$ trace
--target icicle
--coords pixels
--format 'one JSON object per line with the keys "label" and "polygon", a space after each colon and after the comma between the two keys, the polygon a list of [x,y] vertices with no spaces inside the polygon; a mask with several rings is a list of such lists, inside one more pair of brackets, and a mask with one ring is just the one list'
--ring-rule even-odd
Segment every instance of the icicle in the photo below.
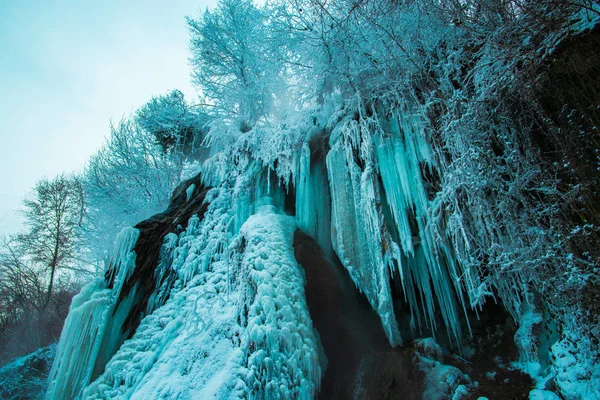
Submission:
{"label": "icicle", "polygon": [[[151,314],[155,309],[166,301],[169,294],[167,288],[172,286],[164,280],[169,274],[172,264],[175,250],[179,239],[177,235],[173,233],[169,233],[164,238],[159,254],[159,262],[154,272],[156,285],[156,288],[151,295],[148,301],[146,313]],[[198,220],[198,216],[193,216],[194,220]]]}
{"label": "icicle", "polygon": [[[353,160],[346,158],[353,153],[343,150],[340,142],[332,140],[332,147],[327,157],[327,164],[332,200],[332,241],[334,249],[356,285],[366,296],[374,310],[378,312],[390,344],[394,346],[401,343],[400,332],[394,315],[389,275],[390,261],[383,258],[384,244],[389,239],[381,236],[383,217],[376,205],[378,198],[375,192],[373,171],[369,169],[363,172]],[[332,139],[337,137],[332,134]]]}
{"label": "icicle", "polygon": [[195,189],[195,184],[190,184],[186,190],[186,202],[189,201]]}
{"label": "icicle", "polygon": [[296,184],[296,218],[298,227],[315,239],[328,257],[332,256],[331,231],[331,202],[325,166],[320,164],[311,167],[311,156],[309,147],[306,142],[301,149],[298,178]]}
{"label": "icicle", "polygon": [[[428,326],[435,330],[435,300],[441,309],[441,314],[447,328],[449,338],[460,345],[461,332],[456,301],[457,296],[465,310],[460,277],[451,248],[437,225],[438,220],[434,217],[438,204],[428,198],[421,170],[423,164],[429,169],[436,168],[436,164],[426,139],[418,116],[408,114],[392,116],[380,122],[384,133],[379,137],[376,148],[378,167],[389,208],[397,229],[400,248],[410,267],[410,274],[405,271],[401,274],[407,281],[403,288],[415,286],[421,295],[423,311],[428,320]],[[411,313],[417,312],[415,293],[410,292],[408,297]],[[422,318],[417,313],[417,322]]]}

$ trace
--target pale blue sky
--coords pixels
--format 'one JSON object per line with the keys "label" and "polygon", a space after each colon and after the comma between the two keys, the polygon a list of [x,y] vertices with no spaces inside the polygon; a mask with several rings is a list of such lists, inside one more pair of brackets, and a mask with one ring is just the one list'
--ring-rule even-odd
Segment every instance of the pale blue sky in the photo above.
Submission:
{"label": "pale blue sky", "polygon": [[205,8],[216,4],[216,0],[115,0],[93,1],[69,0],[0,0],[0,234],[12,233],[20,228],[21,219],[14,211],[20,207],[21,200],[40,177],[52,177],[62,172],[80,171],[88,157],[102,145],[111,118],[115,121],[135,110],[153,95],[163,94],[172,89],[181,89],[189,99],[195,98],[195,90],[190,86],[187,45],[188,37],[184,16],[189,15],[195,17]]}

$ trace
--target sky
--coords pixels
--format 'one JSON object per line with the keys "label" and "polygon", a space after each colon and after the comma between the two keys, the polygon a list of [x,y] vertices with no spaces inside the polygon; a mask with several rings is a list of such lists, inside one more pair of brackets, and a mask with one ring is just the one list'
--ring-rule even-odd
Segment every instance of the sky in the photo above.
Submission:
{"label": "sky", "polygon": [[131,113],[154,95],[164,94],[173,89],[180,89],[190,101],[196,98],[196,91],[190,84],[185,16],[198,17],[201,11],[216,4],[216,0],[114,0],[92,1],[68,0],[0,0],[0,235],[13,233],[21,229],[22,219],[16,211],[21,207],[21,201],[41,177],[51,178],[61,173],[81,171],[86,161],[102,144],[107,134],[110,120],[116,121]]}

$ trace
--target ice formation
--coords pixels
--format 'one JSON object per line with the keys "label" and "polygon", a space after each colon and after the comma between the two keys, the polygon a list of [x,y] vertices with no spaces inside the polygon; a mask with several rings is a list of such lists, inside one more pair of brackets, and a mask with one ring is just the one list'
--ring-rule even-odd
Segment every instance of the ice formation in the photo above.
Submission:
{"label": "ice formation", "polygon": [[[102,279],[90,284],[74,301],[50,380],[52,386],[46,398],[124,398],[141,399],[180,396],[177,398],[245,398],[249,392],[258,398],[314,398],[326,360],[319,351],[318,337],[313,329],[304,296],[304,274],[295,261],[292,245],[295,222],[293,217],[285,216],[272,204],[278,201],[264,196],[254,201],[254,196],[263,196],[263,188],[252,194],[235,196],[227,181],[222,186],[209,192],[205,201],[209,204],[203,219],[193,216],[181,234],[169,233],[164,238],[156,271],[157,288],[148,301],[148,315],[143,319],[130,340],[125,341],[116,353],[103,356],[109,362],[94,371],[93,352],[98,353],[102,334],[93,339],[93,332],[109,328],[114,337],[103,341],[116,346],[123,318],[113,310],[119,289],[135,262],[134,248],[137,231],[133,229],[121,233],[116,260],[123,267],[113,270],[119,275],[112,289],[105,288]],[[167,297],[160,284],[167,268],[172,272],[175,280]],[[90,345],[84,353],[70,353],[81,340]]]}
{"label": "ice formation", "polygon": [[[139,233],[133,228],[121,234],[110,273],[118,275],[110,288],[104,280],[93,281],[74,301],[53,369],[47,398],[73,397],[83,391],[85,398],[140,398],[185,393],[190,397],[219,393],[250,393],[272,399],[294,392],[301,398],[311,398],[317,390],[324,363],[304,300],[302,272],[294,260],[291,240],[296,226],[315,238],[328,255],[334,251],[380,317],[391,345],[399,345],[402,341],[394,312],[391,285],[392,275],[400,277],[405,296],[418,323],[425,318],[432,325],[436,300],[455,341],[461,338],[453,289],[458,289],[447,276],[456,274],[450,251],[428,217],[435,205],[428,199],[420,169],[421,162],[436,167],[416,117],[401,119],[396,115],[378,125],[367,126],[347,117],[327,129],[321,119],[303,132],[299,127],[285,135],[258,129],[224,144],[214,143],[214,155],[203,165],[202,181],[215,187],[203,200],[210,205],[202,219],[192,216],[182,234],[168,233],[163,240],[154,274],[157,285],[148,299],[147,315],[127,342],[121,327],[136,299],[136,286],[118,303],[121,286],[135,267],[135,254],[132,250]],[[185,202],[191,201],[195,183],[185,188]],[[78,343],[86,343],[79,356],[70,355]],[[393,220],[386,217],[383,201]],[[295,214],[295,218],[281,215],[285,212]],[[289,210],[290,197],[295,208]]]}
{"label": "ice formation", "polygon": [[413,330],[424,326],[436,331],[436,303],[440,310],[449,338],[459,345],[462,335],[458,303],[465,310],[463,291],[479,287],[476,274],[471,280],[468,271],[460,271],[454,259],[453,250],[448,239],[443,232],[440,203],[424,174],[439,175],[442,171],[429,147],[421,116],[408,113],[379,116],[373,109],[373,115],[356,120],[348,117],[335,127],[330,138],[331,150],[326,158],[332,195],[332,235],[334,248],[356,284],[365,294],[379,314],[391,344],[395,345],[401,342],[393,307],[390,283],[390,277],[398,277],[406,301],[410,307]]}
{"label": "ice formation", "polygon": [[457,400],[469,398],[468,386],[471,386],[470,378],[454,366],[443,364],[442,348],[431,338],[425,338],[416,340],[417,350],[414,357],[415,363],[425,374],[425,388],[422,399],[429,400],[455,399]]}
{"label": "ice formation", "polygon": [[[329,258],[338,257],[358,289],[364,294],[378,315],[391,347],[403,343],[397,313],[399,301],[407,305],[413,337],[425,330],[434,335],[444,332],[452,346],[460,348],[464,330],[469,328],[466,309],[476,309],[489,294],[478,273],[456,258],[457,247],[445,225],[457,222],[446,216],[438,185],[445,168],[430,144],[425,118],[405,104],[401,107],[359,106],[322,108],[320,115],[300,115],[297,125],[259,126],[242,134],[233,127],[215,125],[207,140],[211,147],[211,157],[200,167],[200,178],[182,189],[183,207],[198,207],[188,204],[198,200],[207,208],[203,215],[190,215],[188,221],[175,221],[173,230],[163,235],[154,271],[153,287],[140,324],[131,332],[121,330],[126,316],[139,299],[134,286],[123,300],[117,303],[123,283],[136,267],[133,249],[139,232],[132,228],[121,233],[110,272],[116,276],[110,288],[102,278],[91,283],[74,299],[51,374],[47,399],[70,397],[126,399],[169,398],[314,398],[327,363],[310,318],[304,294],[304,276],[293,255],[292,240],[297,227],[315,239]],[[440,363],[440,354],[420,359],[424,370],[449,393],[463,393],[466,380],[458,371]],[[199,200],[193,196],[201,183],[211,189]]]}
{"label": "ice formation", "polygon": [[299,173],[296,183],[296,220],[299,228],[317,240],[320,246],[327,255],[331,256],[332,249],[331,236],[331,198],[326,166],[324,158],[316,159],[322,156],[313,154],[308,143],[304,143],[300,151]]}
{"label": "ice formation", "polygon": [[116,307],[122,285],[135,267],[135,253],[132,251],[140,232],[133,228],[126,228],[118,235],[109,271],[114,274],[113,287],[108,287],[105,280],[97,279],[88,284],[73,300],[69,312],[49,377],[49,387],[46,395],[47,399],[75,398],[90,381],[102,371],[106,363],[113,355],[125,339],[121,327],[132,301],[125,301]]}

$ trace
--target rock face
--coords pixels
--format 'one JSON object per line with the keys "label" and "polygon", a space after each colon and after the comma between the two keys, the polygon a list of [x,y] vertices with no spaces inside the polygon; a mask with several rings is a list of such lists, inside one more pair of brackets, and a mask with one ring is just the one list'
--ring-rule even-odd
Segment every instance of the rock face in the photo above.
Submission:
{"label": "rock face", "polygon": [[306,297],[311,317],[320,337],[323,348],[327,358],[327,368],[321,384],[320,399],[345,399],[349,398],[380,399],[419,399],[422,391],[422,374],[415,370],[410,360],[410,351],[406,353],[403,349],[392,349],[389,345],[377,315],[358,291],[339,262],[328,260],[314,239],[297,229],[294,238],[294,249],[297,262],[303,267],[306,275]]}
{"label": "rock face", "polygon": [[133,306],[122,327],[122,331],[130,336],[134,333],[148,305],[148,301],[157,286],[161,286],[166,282],[170,281],[170,269],[166,269],[167,273],[160,277],[161,282],[156,282],[157,276],[155,270],[159,262],[160,250],[165,236],[172,232],[185,230],[190,218],[195,215],[202,219],[207,207],[204,203],[206,195],[210,189],[202,185],[200,175],[181,183],[174,191],[169,206],[165,211],[139,223],[134,227],[141,232],[134,248],[136,255],[136,267],[130,277],[124,284],[119,297],[119,302],[125,299],[135,285],[139,283],[139,301]]}

